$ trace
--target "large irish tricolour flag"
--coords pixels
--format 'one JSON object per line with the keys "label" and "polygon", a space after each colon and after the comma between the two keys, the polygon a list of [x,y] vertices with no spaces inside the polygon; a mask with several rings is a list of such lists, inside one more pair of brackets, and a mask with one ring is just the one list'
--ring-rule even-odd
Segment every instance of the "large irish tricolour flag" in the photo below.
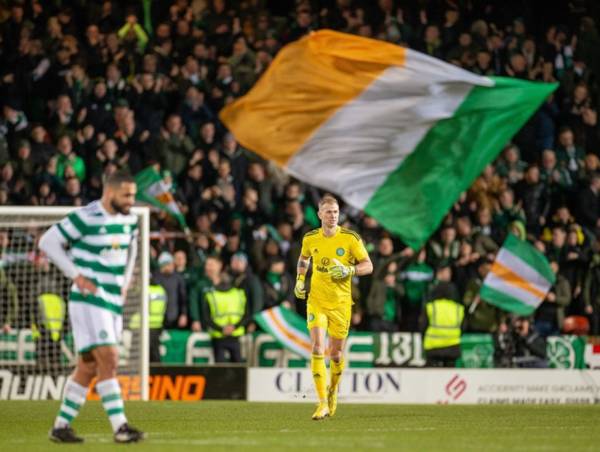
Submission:
{"label": "large irish tricolour flag", "polygon": [[284,47],[258,82],[248,94],[224,108],[220,116],[242,145],[279,164],[299,179],[337,194],[353,206],[364,210],[414,248],[420,247],[438,226],[447,211],[462,191],[466,189],[555,88],[555,84],[536,83],[506,78],[479,76],[420,53],[384,42],[322,29]]}

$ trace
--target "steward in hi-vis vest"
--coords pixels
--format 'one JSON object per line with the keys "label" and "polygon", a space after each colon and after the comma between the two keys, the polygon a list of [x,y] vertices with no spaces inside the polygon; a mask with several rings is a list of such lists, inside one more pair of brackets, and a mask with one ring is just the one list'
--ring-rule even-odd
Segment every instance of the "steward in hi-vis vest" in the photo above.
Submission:
{"label": "steward in hi-vis vest", "polygon": [[[150,362],[160,362],[160,336],[162,332],[167,304],[167,294],[163,286],[151,283],[148,290],[149,298],[148,308],[149,310],[149,330]],[[141,323],[141,316],[139,312],[133,315],[129,323],[129,328],[133,331],[139,330]]]}
{"label": "steward in hi-vis vest", "polygon": [[245,335],[245,328],[250,320],[249,309],[244,290],[239,289],[232,285],[229,275],[221,274],[220,279],[214,287],[206,289],[203,296],[203,305],[204,317],[207,321],[208,332],[212,339],[215,362],[226,362],[225,352],[229,352],[229,362],[242,362],[239,337]]}
{"label": "steward in hi-vis vest", "polygon": [[464,315],[464,306],[458,302],[458,294],[455,286],[451,282],[439,281],[432,289],[424,308],[427,325],[424,334],[423,344],[426,356],[427,366],[436,367],[454,367],[457,359],[460,355],[460,345]]}

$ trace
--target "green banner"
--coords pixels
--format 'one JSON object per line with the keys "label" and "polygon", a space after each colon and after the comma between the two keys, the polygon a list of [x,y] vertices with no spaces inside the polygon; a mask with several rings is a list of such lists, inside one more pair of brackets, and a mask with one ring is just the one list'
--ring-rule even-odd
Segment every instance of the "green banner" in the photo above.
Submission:
{"label": "green banner", "polygon": [[[386,333],[352,332],[347,340],[346,359],[348,367],[355,368],[390,367],[423,367],[425,363],[421,335],[417,333]],[[197,333],[181,330],[164,330],[160,337],[161,363],[167,364],[206,365],[214,362],[211,340],[207,333]],[[292,351],[286,349],[271,335],[264,333],[255,333],[241,338],[242,355],[250,366],[303,368],[308,366],[308,361]],[[586,337],[572,336],[552,336],[547,340],[547,360],[550,368],[581,369],[595,366],[590,362],[586,364],[586,359],[594,359],[594,355]],[[0,334],[0,365],[36,365],[36,342],[30,329],[14,330],[7,334]],[[486,334],[464,334],[461,341],[462,356],[457,362],[457,367],[472,368],[494,368],[494,347],[493,336]],[[71,335],[68,334],[57,349],[63,365],[73,365],[76,361]],[[126,349],[125,345],[121,345],[121,365],[132,352]],[[131,331],[125,330],[122,336],[131,337]],[[124,344],[130,344],[132,340],[124,340]]]}
{"label": "green banner", "polygon": [[585,361],[585,351],[587,343],[587,338],[579,336],[564,336],[552,336],[548,338],[546,351],[549,367],[553,368],[570,369],[584,369],[588,367]]}
{"label": "green banner", "polygon": [[492,335],[488,334],[466,334],[461,337],[461,356],[457,361],[456,366],[464,368],[494,368],[494,343]]}

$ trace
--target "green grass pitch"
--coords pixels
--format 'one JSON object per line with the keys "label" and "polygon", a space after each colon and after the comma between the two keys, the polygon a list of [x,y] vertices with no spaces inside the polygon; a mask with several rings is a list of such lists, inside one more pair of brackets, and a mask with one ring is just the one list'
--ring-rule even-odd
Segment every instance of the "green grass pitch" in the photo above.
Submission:
{"label": "green grass pitch", "polygon": [[2,401],[0,405],[0,451],[13,452],[65,450],[106,451],[124,448],[153,451],[184,450],[250,450],[263,451],[292,449],[297,450],[377,450],[456,451],[503,451],[600,450],[600,406],[453,406],[339,405],[336,417],[317,422],[310,419],[314,407],[310,404],[275,404],[240,402],[126,402],[126,412],[131,423],[147,432],[149,437],[143,443],[118,447],[113,443],[108,421],[99,402],[88,402],[74,423],[75,430],[86,439],[83,445],[56,445],[47,440],[47,433],[59,406],[59,402],[36,402]]}

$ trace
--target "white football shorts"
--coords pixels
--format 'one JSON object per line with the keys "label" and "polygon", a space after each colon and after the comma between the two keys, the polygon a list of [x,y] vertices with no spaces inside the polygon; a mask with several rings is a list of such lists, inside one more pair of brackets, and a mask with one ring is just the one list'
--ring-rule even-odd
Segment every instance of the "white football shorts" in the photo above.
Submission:
{"label": "white football shorts", "polygon": [[88,352],[97,347],[107,345],[117,346],[121,340],[123,327],[122,316],[106,309],[95,306],[87,303],[77,302],[69,302],[68,307],[74,340],[76,350],[80,353]]}

